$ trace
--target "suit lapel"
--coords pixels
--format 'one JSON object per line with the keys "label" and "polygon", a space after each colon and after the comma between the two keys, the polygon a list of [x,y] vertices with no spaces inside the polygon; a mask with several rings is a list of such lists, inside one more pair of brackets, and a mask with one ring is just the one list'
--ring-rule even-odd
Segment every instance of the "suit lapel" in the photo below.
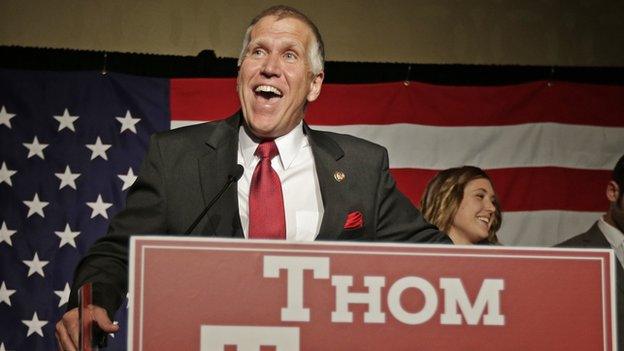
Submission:
{"label": "suit lapel", "polygon": [[618,260],[616,258],[615,266],[616,264],[616,283],[617,289],[619,293],[619,296],[624,296],[624,270],[622,266]]}
{"label": "suit lapel", "polygon": [[348,209],[346,203],[346,193],[348,185],[346,181],[338,182],[334,177],[335,171],[346,171],[339,167],[338,161],[344,156],[344,152],[340,146],[324,134],[310,129],[304,122],[304,130],[308,136],[312,150],[324,208],[324,212],[318,236],[315,240],[335,240],[342,231]]}
{"label": "suit lapel", "polygon": [[[238,132],[238,128],[240,121],[240,113],[237,114],[220,123],[206,138],[204,147],[207,151],[198,158],[199,178],[203,195],[204,205],[207,205],[226,183],[229,175],[237,164]],[[205,234],[219,236],[243,237],[238,209],[237,184],[232,184],[210,211],[198,227]]]}

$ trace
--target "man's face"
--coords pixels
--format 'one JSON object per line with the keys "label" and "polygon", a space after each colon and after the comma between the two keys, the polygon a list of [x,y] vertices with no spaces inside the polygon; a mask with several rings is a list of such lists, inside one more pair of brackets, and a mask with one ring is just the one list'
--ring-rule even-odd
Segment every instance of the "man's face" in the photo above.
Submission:
{"label": "man's face", "polygon": [[622,190],[618,186],[618,192],[616,197],[616,201],[611,203],[611,207],[610,210],[612,219],[616,227],[622,232],[624,232],[624,194]]}
{"label": "man's face", "polygon": [[275,138],[287,134],[303,119],[306,102],[314,101],[319,95],[323,77],[323,71],[315,76],[310,72],[309,55],[310,44],[314,41],[314,35],[305,23],[295,18],[283,18],[279,20],[274,16],[268,16],[263,18],[253,27],[246,53],[240,67],[237,80],[237,88],[244,118],[248,127],[253,134],[261,138]]}

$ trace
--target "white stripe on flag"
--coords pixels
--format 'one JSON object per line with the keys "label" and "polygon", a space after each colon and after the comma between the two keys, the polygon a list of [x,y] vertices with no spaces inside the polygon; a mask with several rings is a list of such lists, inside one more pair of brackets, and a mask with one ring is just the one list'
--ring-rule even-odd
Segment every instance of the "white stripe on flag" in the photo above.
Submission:
{"label": "white stripe on flag", "polygon": [[204,120],[200,121],[196,120],[171,120],[171,129],[174,129],[192,125],[208,122],[210,120]]}
{"label": "white stripe on flag", "polygon": [[484,127],[440,127],[409,124],[321,126],[313,126],[317,129],[354,135],[388,147],[391,168],[444,169],[467,164],[475,165],[485,169],[552,166],[557,167],[591,169],[612,169],[624,149],[624,128],[602,127],[558,124],[554,123],[535,123],[519,125]]}
{"label": "white stripe on flag", "polygon": [[530,211],[504,212],[502,226],[497,235],[499,239],[504,245],[515,246],[552,246],[556,244],[588,230],[593,224],[603,214],[600,212],[585,212],[567,211],[550,210],[546,211]]}
{"label": "white stripe on flag", "polygon": [[[624,128],[558,124],[554,123],[533,123],[510,126],[476,127],[441,127],[410,124],[321,126],[317,125],[312,127],[316,129],[354,135],[384,146],[388,149],[391,168],[410,168],[439,170],[471,163],[485,169],[545,166],[584,169],[594,169],[611,170],[624,149]],[[194,121],[172,120],[171,129],[202,122]]]}

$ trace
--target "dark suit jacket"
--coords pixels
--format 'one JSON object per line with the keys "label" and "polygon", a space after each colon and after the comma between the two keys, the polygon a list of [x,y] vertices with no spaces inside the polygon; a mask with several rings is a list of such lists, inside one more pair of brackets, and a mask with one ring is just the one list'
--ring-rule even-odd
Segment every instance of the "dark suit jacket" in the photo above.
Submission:
{"label": "dark suit jacket", "polygon": [[[108,233],[91,247],[76,269],[73,287],[68,308],[77,306],[76,289],[86,282],[94,283],[93,301],[112,314],[120,305],[127,289],[127,268],[129,236],[136,234],[182,234],[201,211],[222,187],[237,163],[238,132],[242,117],[239,113],[227,119],[168,131],[152,136],[146,157],[142,164],[138,179],[129,191],[125,208],[112,219]],[[398,191],[390,174],[386,148],[352,136],[313,130],[304,125],[313,152],[324,208],[324,213],[317,240],[352,240],[443,243],[450,243],[448,237],[426,221],[406,197]],[[231,186],[214,206],[191,235],[244,238],[238,208],[237,186]],[[364,223],[361,228],[344,230],[347,214],[353,211],[361,211]],[[347,176],[341,183],[334,179],[334,171],[341,171]]]}
{"label": "dark suit jacket", "polygon": [[[587,232],[580,234],[555,246],[564,247],[589,248],[611,248],[609,243],[599,228],[597,221]],[[619,261],[616,261],[616,292],[618,335],[618,350],[624,350],[624,271]]]}

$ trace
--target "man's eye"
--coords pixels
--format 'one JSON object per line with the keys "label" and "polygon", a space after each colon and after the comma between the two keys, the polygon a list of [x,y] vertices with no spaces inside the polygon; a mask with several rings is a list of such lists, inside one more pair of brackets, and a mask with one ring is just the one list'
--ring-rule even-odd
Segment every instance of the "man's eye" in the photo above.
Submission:
{"label": "man's eye", "polygon": [[263,50],[259,49],[256,49],[252,50],[252,55],[255,56],[261,56],[263,54]]}
{"label": "man's eye", "polygon": [[284,57],[288,60],[292,60],[296,59],[296,55],[295,54],[291,52],[286,52],[288,53],[285,53]]}

